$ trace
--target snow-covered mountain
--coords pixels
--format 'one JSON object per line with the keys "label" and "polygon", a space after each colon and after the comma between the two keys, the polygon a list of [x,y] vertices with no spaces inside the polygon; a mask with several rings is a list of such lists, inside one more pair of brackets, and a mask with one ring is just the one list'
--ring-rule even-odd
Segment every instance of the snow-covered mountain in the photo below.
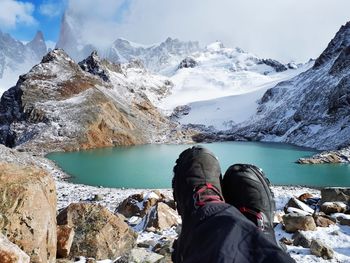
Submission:
{"label": "snow-covered mountain", "polygon": [[171,83],[164,77],[151,74],[138,64],[134,62],[122,65],[100,59],[95,52],[77,65],[63,50],[55,49],[44,56],[41,62],[35,66],[26,74],[21,76],[15,87],[4,92],[0,102],[0,143],[12,147],[16,146],[37,151],[73,150],[121,145],[130,145],[166,141],[172,136],[171,141],[176,141],[177,136],[183,138],[182,132],[153,106],[166,95],[171,87]]}
{"label": "snow-covered mountain", "polygon": [[20,41],[16,40],[9,35],[0,31],[0,95],[6,90],[11,87],[15,85],[19,75],[24,73],[28,71],[33,65],[37,63],[41,60],[42,56],[46,54],[47,50],[43,35],[39,30],[33,39],[33,40],[25,44]]}
{"label": "snow-covered mountain", "polygon": [[[170,110],[179,105],[187,105],[187,107],[181,107],[176,109],[174,115],[183,124],[204,124],[208,126],[213,126],[217,129],[228,129],[234,124],[240,123],[255,113],[257,105],[256,101],[261,98],[265,91],[275,85],[279,82],[293,77],[310,67],[313,62],[303,65],[299,65],[291,64],[285,65],[275,60],[269,59],[262,59],[253,54],[246,52],[239,48],[225,48],[221,42],[216,42],[209,45],[202,51],[192,53],[190,57],[185,58],[177,67],[174,67],[170,79],[174,84],[174,88],[171,91],[172,94],[163,100],[159,107]],[[186,109],[182,113],[181,109]]]}
{"label": "snow-covered mountain", "polygon": [[[321,149],[331,149],[343,147],[349,145],[350,141],[350,48],[350,21],[346,25],[342,26],[328,46],[315,62],[313,67],[293,78],[282,82],[267,91],[262,97],[256,110],[247,121],[235,126],[230,131],[220,133],[218,139],[235,139],[284,142]],[[235,103],[235,100],[229,101],[226,103]]]}
{"label": "snow-covered mountain", "polygon": [[178,65],[183,58],[200,49],[198,42],[184,42],[177,39],[168,38],[163,42],[148,46],[131,42],[125,39],[119,38],[106,47],[101,48],[85,42],[79,37],[79,26],[76,20],[67,13],[65,13],[62,18],[59,39],[56,45],[56,48],[60,48],[66,51],[74,60],[79,61],[89,55],[93,50],[97,50],[102,57],[114,63],[125,63],[134,60],[140,60],[149,71],[164,74],[166,74],[168,68]]}

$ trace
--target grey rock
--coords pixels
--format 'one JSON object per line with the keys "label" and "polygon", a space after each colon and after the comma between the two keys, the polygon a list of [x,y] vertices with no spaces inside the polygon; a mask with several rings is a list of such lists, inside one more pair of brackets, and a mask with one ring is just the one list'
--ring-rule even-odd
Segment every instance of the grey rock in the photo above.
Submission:
{"label": "grey rock", "polygon": [[148,249],[142,248],[134,248],[136,249],[132,249],[129,255],[128,262],[141,263],[160,263],[164,256],[158,254],[147,250]]}
{"label": "grey rock", "polygon": [[193,68],[197,66],[198,64],[198,62],[194,59],[191,57],[186,57],[186,58],[182,60],[178,67],[178,69],[185,68]]}
{"label": "grey rock", "polygon": [[300,246],[306,248],[310,248],[311,242],[311,240],[307,238],[304,234],[298,231],[294,234],[293,235],[293,245],[296,246]]}
{"label": "grey rock", "polygon": [[345,225],[350,226],[350,219],[346,218],[340,218],[339,223],[341,225]]}
{"label": "grey rock", "polygon": [[314,239],[311,241],[310,250],[311,254],[321,257],[325,259],[332,259],[334,255],[334,252],[332,248],[324,244],[321,241]]}
{"label": "grey rock", "polygon": [[282,72],[287,70],[288,68],[286,66],[279,62],[275,60],[271,59],[264,59],[260,62],[264,64],[265,64],[274,68],[276,72]]}
{"label": "grey rock", "polygon": [[325,188],[321,189],[321,198],[322,202],[348,202],[350,199],[350,188],[330,187]]}
{"label": "grey rock", "polygon": [[289,212],[287,211],[289,207],[297,208],[311,214],[315,213],[313,212],[315,211],[306,204],[296,198],[292,197],[288,202],[284,208],[284,212],[287,213]]}

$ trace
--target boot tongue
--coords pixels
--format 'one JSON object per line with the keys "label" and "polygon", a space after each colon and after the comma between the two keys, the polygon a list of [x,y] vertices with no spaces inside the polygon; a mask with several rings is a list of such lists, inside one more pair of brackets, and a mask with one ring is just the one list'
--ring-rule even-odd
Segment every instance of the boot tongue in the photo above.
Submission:
{"label": "boot tongue", "polygon": [[209,183],[205,183],[207,184],[197,187],[194,191],[194,196],[193,194],[195,208],[198,208],[204,206],[208,203],[224,203],[224,200],[220,192],[216,187]]}

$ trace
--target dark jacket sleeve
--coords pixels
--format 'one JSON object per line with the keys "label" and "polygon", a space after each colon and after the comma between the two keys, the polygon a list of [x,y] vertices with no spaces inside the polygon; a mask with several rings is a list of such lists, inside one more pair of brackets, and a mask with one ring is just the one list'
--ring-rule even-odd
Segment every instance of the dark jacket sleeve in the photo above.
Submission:
{"label": "dark jacket sleeve", "polygon": [[295,261],[275,244],[266,238],[264,234],[252,223],[245,218],[238,210],[230,206],[225,206],[224,209],[218,210],[217,207],[208,207],[203,210],[201,214],[194,214],[194,218],[183,230],[176,245],[174,263],[182,262],[187,263],[201,262],[220,263],[295,263]]}

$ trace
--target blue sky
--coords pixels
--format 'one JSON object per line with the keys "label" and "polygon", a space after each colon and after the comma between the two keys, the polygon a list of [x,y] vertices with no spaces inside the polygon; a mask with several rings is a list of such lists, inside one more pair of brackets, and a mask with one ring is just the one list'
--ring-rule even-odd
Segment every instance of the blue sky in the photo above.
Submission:
{"label": "blue sky", "polygon": [[10,33],[16,39],[27,41],[32,39],[37,31],[38,30],[43,31],[46,40],[56,41],[58,36],[61,18],[67,1],[35,0],[26,1],[2,0],[0,2],[0,22],[0,29],[4,32]]}
{"label": "blue sky", "polygon": [[[51,41],[56,42],[58,38],[61,20],[64,11],[69,5],[69,0],[0,0],[0,30],[9,34],[19,40],[28,41],[32,39],[37,31],[40,30],[44,33],[45,39]],[[121,22],[121,18],[120,14],[125,11],[128,7],[129,0],[116,0],[116,2],[121,2],[121,3],[115,15],[115,21]],[[80,5],[85,2],[79,1]],[[76,0],[71,0],[72,2]]]}

